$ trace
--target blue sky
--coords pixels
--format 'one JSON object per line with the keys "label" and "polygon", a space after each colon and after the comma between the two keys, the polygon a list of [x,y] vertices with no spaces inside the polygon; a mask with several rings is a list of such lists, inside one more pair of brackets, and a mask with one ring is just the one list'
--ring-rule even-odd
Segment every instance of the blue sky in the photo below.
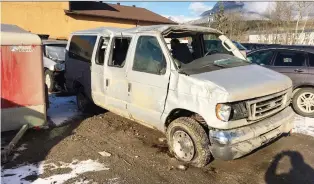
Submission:
{"label": "blue sky", "polygon": [[[171,16],[173,20],[180,22],[188,21],[191,20],[199,18],[199,15],[205,11],[210,9],[214,6],[216,2],[120,2],[121,5],[125,5],[130,6],[135,5],[138,7],[142,7],[161,15],[166,16],[164,17],[169,17]],[[116,2],[108,2],[111,3],[118,3]]]}

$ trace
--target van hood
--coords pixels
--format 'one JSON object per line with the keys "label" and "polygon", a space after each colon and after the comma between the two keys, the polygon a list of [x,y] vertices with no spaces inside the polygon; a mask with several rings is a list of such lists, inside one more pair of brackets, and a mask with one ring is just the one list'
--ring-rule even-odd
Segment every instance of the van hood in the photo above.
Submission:
{"label": "van hood", "polygon": [[290,78],[284,75],[274,71],[257,65],[252,64],[250,65],[242,66],[217,70],[214,71],[195,74],[189,76],[199,80],[208,81],[212,82],[224,89],[228,94],[227,102],[231,102],[245,100],[277,93],[292,87],[292,82]]}

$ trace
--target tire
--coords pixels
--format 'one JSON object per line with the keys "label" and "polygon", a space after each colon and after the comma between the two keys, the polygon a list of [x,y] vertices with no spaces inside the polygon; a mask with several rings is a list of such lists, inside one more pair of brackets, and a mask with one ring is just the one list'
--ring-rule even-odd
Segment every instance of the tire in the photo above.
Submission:
{"label": "tire", "polygon": [[[210,143],[208,136],[202,126],[195,120],[191,118],[187,117],[182,117],[175,120],[171,123],[167,129],[166,135],[170,153],[171,153],[179,160],[192,165],[196,167],[203,167],[207,165],[210,161],[212,157],[209,148]],[[177,145],[181,145],[176,137],[181,135],[181,133],[183,137],[189,137],[188,140],[191,139],[193,144],[194,150],[194,155],[191,151],[186,152],[191,154],[184,153],[184,156],[182,156],[181,151],[185,149],[183,145],[183,148]],[[189,141],[185,141],[186,143],[190,143]],[[191,144],[186,144],[189,145]]]}
{"label": "tire", "polygon": [[45,85],[45,95],[46,109],[46,113],[47,111],[48,110],[50,105],[48,92],[48,88],[46,84]]}
{"label": "tire", "polygon": [[91,110],[93,106],[93,104],[87,96],[86,96],[84,92],[84,88],[82,87],[80,87],[77,93],[76,98],[77,102],[77,106],[80,111],[84,113],[90,113]]}
{"label": "tire", "polygon": [[53,72],[48,69],[46,69],[45,72],[45,84],[47,85],[49,93],[50,92],[54,92],[55,90],[55,82],[53,74]]}
{"label": "tire", "polygon": [[[305,117],[314,117],[314,88],[302,88],[295,93],[292,100],[292,105],[297,114],[298,114]],[[305,103],[305,106],[301,106],[302,102]],[[305,101],[303,100],[304,98],[305,100]],[[308,107],[310,108],[307,108]]]}

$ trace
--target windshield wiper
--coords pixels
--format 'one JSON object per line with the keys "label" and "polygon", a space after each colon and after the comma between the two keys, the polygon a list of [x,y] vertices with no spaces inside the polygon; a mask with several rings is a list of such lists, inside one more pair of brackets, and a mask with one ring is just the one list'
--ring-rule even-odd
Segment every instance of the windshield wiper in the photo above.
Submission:
{"label": "windshield wiper", "polygon": [[220,65],[214,62],[213,61],[213,65],[223,68],[227,67],[226,66]]}

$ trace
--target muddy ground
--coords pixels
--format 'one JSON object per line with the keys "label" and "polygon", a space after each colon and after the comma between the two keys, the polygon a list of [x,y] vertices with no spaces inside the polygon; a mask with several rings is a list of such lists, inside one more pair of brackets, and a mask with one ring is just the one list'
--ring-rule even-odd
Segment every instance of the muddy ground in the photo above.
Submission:
{"label": "muddy ground", "polygon": [[[83,160],[92,159],[103,163],[111,169],[109,170],[85,173],[75,178],[84,181],[103,183],[176,183],[180,184],[187,183],[199,184],[204,183],[231,183],[235,184],[240,183],[303,183],[314,183],[314,138],[307,136],[296,134],[288,137],[284,137],[265,147],[243,158],[231,161],[225,161],[215,160],[207,166],[203,168],[195,168],[187,165],[187,170],[181,170],[176,167],[181,164],[169,154],[165,143],[160,142],[159,138],[165,137],[160,132],[150,129],[110,112],[101,111],[96,115],[86,115],[72,120],[67,124],[61,127],[52,128],[45,130],[32,130],[28,131],[19,144],[26,144],[27,148],[22,154],[13,161],[4,165],[4,168],[13,168],[21,164],[30,163],[36,163],[44,160],[55,163],[61,161],[70,163],[73,159]],[[38,177],[47,177],[59,173],[68,172],[67,169],[59,169],[52,172],[46,172],[40,176],[35,175],[26,179],[30,181],[34,180]],[[102,157],[99,152],[104,151],[111,153],[110,157]],[[75,181],[71,179],[65,183],[72,183]]]}

